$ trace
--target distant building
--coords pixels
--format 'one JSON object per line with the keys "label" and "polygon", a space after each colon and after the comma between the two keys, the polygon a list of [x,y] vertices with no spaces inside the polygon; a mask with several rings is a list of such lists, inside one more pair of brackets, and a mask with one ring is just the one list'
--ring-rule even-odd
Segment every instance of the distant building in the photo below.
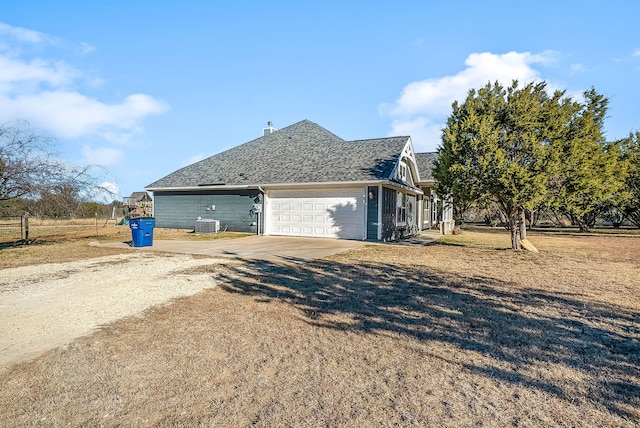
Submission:
{"label": "distant building", "polygon": [[140,192],[133,192],[130,197],[125,197],[123,200],[123,216],[127,218],[153,217],[153,200],[147,191],[142,191]]}

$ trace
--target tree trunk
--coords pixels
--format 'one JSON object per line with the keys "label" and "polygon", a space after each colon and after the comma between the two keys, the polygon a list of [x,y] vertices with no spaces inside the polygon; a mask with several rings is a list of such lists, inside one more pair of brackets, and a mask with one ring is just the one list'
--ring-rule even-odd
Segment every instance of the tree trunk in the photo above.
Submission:
{"label": "tree trunk", "polygon": [[519,229],[520,239],[522,240],[526,240],[527,238],[526,223],[526,216],[524,208],[519,208]]}
{"label": "tree trunk", "polygon": [[509,216],[509,228],[511,235],[512,250],[516,251],[521,249],[521,243],[519,237],[519,221],[520,217],[518,211],[516,211]]}
{"label": "tree trunk", "polygon": [[589,231],[589,227],[586,223],[581,220],[580,219],[577,223],[579,227],[579,232],[582,233],[588,233]]}
{"label": "tree trunk", "polygon": [[529,227],[531,228],[536,226],[539,219],[539,209],[532,209],[531,211],[530,209]]}

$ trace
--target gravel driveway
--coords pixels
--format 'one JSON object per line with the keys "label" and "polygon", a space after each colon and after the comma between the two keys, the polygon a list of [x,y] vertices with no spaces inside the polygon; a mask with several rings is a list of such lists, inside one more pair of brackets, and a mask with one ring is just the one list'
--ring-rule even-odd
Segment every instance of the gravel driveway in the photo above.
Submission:
{"label": "gravel driveway", "polygon": [[46,351],[66,344],[78,337],[89,334],[101,326],[125,317],[142,313],[146,309],[178,297],[191,295],[216,286],[211,273],[197,273],[192,269],[215,263],[231,263],[227,260],[178,254],[174,255],[145,253],[131,253],[66,263],[39,265],[3,269],[0,278],[0,370],[7,370],[11,365],[34,358]]}

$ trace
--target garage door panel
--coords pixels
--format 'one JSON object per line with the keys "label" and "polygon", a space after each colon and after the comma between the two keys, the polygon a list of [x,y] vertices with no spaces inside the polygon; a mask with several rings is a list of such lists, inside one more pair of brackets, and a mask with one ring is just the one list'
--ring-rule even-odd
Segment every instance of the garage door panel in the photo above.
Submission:
{"label": "garage door panel", "polygon": [[285,191],[272,192],[270,196],[271,214],[271,234],[323,237],[336,237],[352,239],[363,239],[364,223],[365,219],[364,214],[363,190],[348,190],[319,192]]}

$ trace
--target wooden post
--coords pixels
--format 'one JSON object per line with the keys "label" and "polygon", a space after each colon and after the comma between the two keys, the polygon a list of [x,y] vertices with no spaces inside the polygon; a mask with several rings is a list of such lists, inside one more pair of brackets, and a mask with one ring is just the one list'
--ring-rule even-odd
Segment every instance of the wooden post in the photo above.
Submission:
{"label": "wooden post", "polygon": [[26,215],[24,216],[25,234],[25,242],[28,243],[29,241],[29,228],[28,219],[28,215]]}

